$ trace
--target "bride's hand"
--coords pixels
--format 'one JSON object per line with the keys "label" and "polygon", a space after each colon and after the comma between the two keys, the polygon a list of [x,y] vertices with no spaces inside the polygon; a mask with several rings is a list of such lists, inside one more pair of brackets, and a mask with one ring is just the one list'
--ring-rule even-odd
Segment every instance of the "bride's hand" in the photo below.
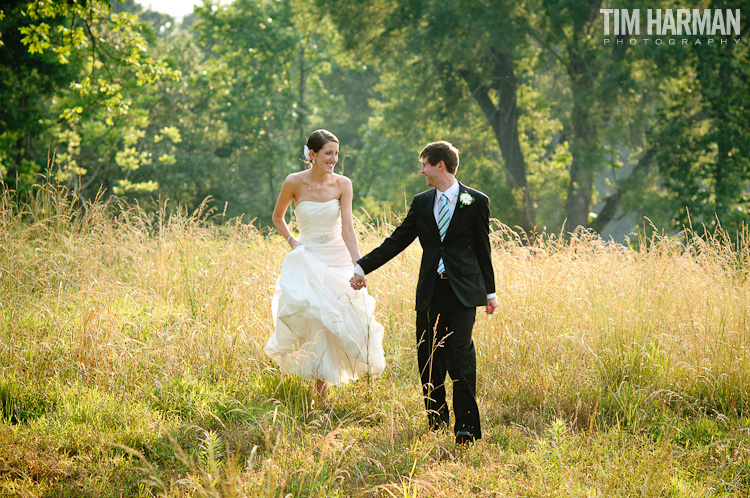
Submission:
{"label": "bride's hand", "polygon": [[292,250],[302,244],[292,235],[289,235],[286,240],[289,244],[290,245]]}
{"label": "bride's hand", "polygon": [[366,278],[362,276],[355,273],[351,279],[350,278],[350,283],[351,287],[355,290],[359,290],[366,286]]}

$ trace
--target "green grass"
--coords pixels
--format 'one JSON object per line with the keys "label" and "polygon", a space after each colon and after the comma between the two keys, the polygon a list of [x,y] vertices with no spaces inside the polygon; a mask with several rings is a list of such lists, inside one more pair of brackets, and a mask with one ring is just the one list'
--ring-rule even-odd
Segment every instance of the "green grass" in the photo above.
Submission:
{"label": "green grass", "polygon": [[[416,245],[368,278],[370,291],[378,300],[377,317],[384,326],[387,369],[381,378],[332,389],[333,411],[322,411],[314,401],[311,383],[281,375],[261,350],[272,331],[270,301],[286,246],[282,239],[234,221],[220,225],[209,223],[211,213],[145,212],[133,207],[96,202],[83,211],[60,189],[45,187],[25,202],[5,191],[0,206],[0,496],[20,497],[215,496],[396,496],[400,497],[507,496],[747,496],[750,492],[750,416],[747,237],[732,245],[721,236],[703,239],[691,235],[642,237],[637,249],[605,243],[586,233],[568,242],[546,237],[532,249],[519,244],[497,223],[492,235],[500,309],[490,318],[479,312],[474,333],[478,351],[478,397],[486,438],[471,447],[455,447],[451,435],[427,433],[416,369],[413,298],[420,252]],[[358,224],[362,252],[374,247],[391,230],[386,224]]]}

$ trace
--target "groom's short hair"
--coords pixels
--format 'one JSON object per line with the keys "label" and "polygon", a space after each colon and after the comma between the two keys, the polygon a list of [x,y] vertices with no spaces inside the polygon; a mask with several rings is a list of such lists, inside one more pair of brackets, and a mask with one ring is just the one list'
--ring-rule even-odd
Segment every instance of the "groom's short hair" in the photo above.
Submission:
{"label": "groom's short hair", "polygon": [[452,174],[455,174],[459,165],[459,150],[449,142],[445,141],[439,141],[430,143],[423,148],[419,155],[420,159],[425,158],[433,166],[437,165],[440,161],[444,162],[447,171]]}

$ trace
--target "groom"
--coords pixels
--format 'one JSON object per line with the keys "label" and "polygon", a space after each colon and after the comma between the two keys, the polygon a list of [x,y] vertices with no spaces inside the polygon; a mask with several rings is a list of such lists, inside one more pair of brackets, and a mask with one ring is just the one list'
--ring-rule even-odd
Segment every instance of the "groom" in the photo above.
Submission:
{"label": "groom", "polygon": [[457,443],[465,444],[481,438],[480,418],[475,396],[476,374],[476,357],[472,334],[477,306],[485,306],[486,313],[492,314],[497,306],[489,236],[489,200],[487,196],[458,182],[455,177],[459,162],[459,150],[447,141],[429,143],[420,153],[421,172],[431,189],[415,196],[405,219],[381,245],[358,261],[351,283],[353,288],[360,289],[366,285],[365,275],[377,269],[402,251],[418,236],[423,252],[416,294],[416,329],[419,367],[429,426],[434,431],[448,426],[450,419],[444,383],[447,371],[453,381],[453,407],[456,421],[454,428]]}

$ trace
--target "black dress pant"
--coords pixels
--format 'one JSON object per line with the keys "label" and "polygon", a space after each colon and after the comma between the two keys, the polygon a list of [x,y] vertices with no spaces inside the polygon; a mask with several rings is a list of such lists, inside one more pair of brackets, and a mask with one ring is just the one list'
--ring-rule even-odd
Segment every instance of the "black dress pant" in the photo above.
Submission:
{"label": "black dress pant", "polygon": [[447,372],[453,382],[453,408],[456,421],[453,432],[468,430],[477,439],[481,438],[480,418],[475,396],[476,386],[476,354],[472,337],[472,331],[476,315],[476,308],[468,308],[462,305],[451,288],[448,279],[438,279],[431,303],[427,310],[417,311],[417,339],[418,361],[424,398],[430,427],[436,429],[443,425],[449,427],[450,417],[446,401],[445,378]]}

